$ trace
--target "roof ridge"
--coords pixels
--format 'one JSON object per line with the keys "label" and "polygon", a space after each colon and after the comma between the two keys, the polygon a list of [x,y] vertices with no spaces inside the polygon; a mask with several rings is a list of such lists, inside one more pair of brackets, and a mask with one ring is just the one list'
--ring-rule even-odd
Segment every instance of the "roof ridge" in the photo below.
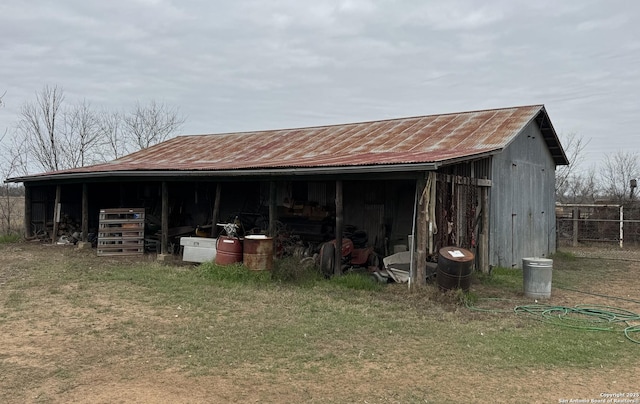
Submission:
{"label": "roof ridge", "polygon": [[188,134],[179,135],[176,137],[181,137],[210,136],[250,134],[264,133],[283,132],[297,130],[319,129],[343,126],[365,124],[370,124],[378,122],[386,122],[425,118],[430,117],[459,115],[477,113],[483,112],[500,111],[512,109],[537,108],[544,108],[544,104],[532,104],[530,105],[525,105],[506,107],[501,107],[454,112],[429,114],[425,115],[420,115],[372,120],[350,122],[311,126],[291,127],[278,128],[274,129],[254,130],[231,132]]}
{"label": "roof ridge", "polygon": [[87,175],[135,171],[143,173],[162,172],[230,172],[234,170],[265,170],[340,167],[386,167],[415,165],[423,168],[426,163],[435,167],[499,152],[508,146],[527,125],[534,124],[540,129],[547,147],[557,149],[551,156],[557,164],[566,164],[566,158],[543,105],[523,106],[389,119],[356,123],[262,131],[242,132],[222,134],[178,136],[166,141],[106,163],[59,172],[9,179],[14,182],[30,178],[34,179],[83,173]]}

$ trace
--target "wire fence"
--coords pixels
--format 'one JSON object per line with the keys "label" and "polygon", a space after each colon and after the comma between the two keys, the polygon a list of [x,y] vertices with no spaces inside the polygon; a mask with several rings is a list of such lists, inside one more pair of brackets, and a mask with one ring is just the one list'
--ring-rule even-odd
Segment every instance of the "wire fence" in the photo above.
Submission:
{"label": "wire fence", "polygon": [[557,240],[559,246],[572,246],[602,244],[613,244],[622,246],[640,245],[640,204],[618,205],[575,204],[556,204]]}

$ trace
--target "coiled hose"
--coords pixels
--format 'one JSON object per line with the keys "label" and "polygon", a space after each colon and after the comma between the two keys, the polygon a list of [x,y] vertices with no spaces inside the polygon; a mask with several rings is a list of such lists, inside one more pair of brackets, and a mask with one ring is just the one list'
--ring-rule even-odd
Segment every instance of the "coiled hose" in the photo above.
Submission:
{"label": "coiled hose", "polygon": [[[598,331],[621,332],[621,325],[624,327],[622,331],[627,339],[640,345],[640,340],[633,338],[631,334],[640,333],[640,325],[630,325],[632,321],[640,321],[640,315],[631,311],[611,306],[599,305],[578,305],[574,307],[548,305],[542,304],[521,305],[515,306],[513,310],[482,308],[467,302],[467,306],[470,310],[495,313],[513,312],[517,314],[525,314],[533,316],[537,320],[555,325],[591,331]],[[503,300],[501,299],[489,298],[483,300]]]}

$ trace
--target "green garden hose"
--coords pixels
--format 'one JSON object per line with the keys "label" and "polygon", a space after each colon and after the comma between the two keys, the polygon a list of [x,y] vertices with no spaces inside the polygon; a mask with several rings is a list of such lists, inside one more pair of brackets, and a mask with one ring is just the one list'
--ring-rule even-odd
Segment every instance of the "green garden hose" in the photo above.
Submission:
{"label": "green garden hose", "polygon": [[[640,321],[640,315],[628,310],[611,306],[597,305],[578,305],[574,307],[548,305],[542,304],[532,304],[530,305],[518,305],[512,310],[515,314],[525,314],[533,316],[537,320],[556,325],[591,331],[599,331],[620,332],[620,323],[624,326],[622,330],[626,338],[635,343],[640,344],[640,340],[632,338],[632,334],[636,333],[640,333],[640,325],[631,325],[630,322],[635,321]],[[510,310],[501,310],[477,307],[467,302],[467,306],[470,310],[494,313],[502,313],[512,311]],[[500,300],[498,299],[490,298],[484,300]]]}

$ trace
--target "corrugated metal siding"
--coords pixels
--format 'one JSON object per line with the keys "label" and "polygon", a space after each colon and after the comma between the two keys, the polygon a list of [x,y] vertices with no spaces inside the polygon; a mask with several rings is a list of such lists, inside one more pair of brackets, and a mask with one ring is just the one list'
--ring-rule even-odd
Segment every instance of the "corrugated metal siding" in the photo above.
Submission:
{"label": "corrugated metal siding", "polygon": [[554,205],[555,165],[538,128],[534,125],[529,125],[511,145],[501,153],[493,157],[493,184],[490,197],[491,214],[490,219],[490,265],[521,268],[523,257],[546,257],[555,251],[555,216]]}
{"label": "corrugated metal siding", "polygon": [[491,156],[482,159],[471,161],[466,161],[442,167],[438,171],[439,173],[481,179],[491,179]]}
{"label": "corrugated metal siding", "polygon": [[63,173],[144,170],[224,170],[299,167],[327,167],[444,162],[497,151],[507,146],[526,124],[545,111],[543,105],[530,106],[408,118],[320,127],[210,135],[181,136],[105,164],[64,171]]}
{"label": "corrugated metal siding", "polygon": [[327,184],[323,182],[308,182],[308,201],[316,203],[320,206],[325,206],[328,204],[327,193]]}
{"label": "corrugated metal siding", "polygon": [[492,158],[488,157],[483,159],[479,160],[473,162],[473,167],[472,178],[476,178],[483,179],[481,178],[491,179],[491,164]]}
{"label": "corrugated metal siding", "polygon": [[384,247],[385,230],[383,226],[385,222],[385,211],[386,183],[382,181],[344,181],[343,183],[344,201],[344,225],[352,225],[359,229],[367,232],[369,241],[369,245],[373,246],[377,245],[380,249]]}
{"label": "corrugated metal siding", "polygon": [[50,187],[31,187],[31,199],[32,203],[31,208],[31,221],[30,225],[33,232],[38,232],[45,229],[46,222],[51,219],[53,213],[48,210],[50,204],[52,210],[53,203],[48,204],[47,201],[53,197],[50,194]]}
{"label": "corrugated metal siding", "polygon": [[364,208],[364,222],[362,226],[362,229],[367,232],[368,238],[368,245],[384,250],[386,231],[383,226],[384,222],[385,205],[383,203],[377,204],[373,204],[365,203]]}

